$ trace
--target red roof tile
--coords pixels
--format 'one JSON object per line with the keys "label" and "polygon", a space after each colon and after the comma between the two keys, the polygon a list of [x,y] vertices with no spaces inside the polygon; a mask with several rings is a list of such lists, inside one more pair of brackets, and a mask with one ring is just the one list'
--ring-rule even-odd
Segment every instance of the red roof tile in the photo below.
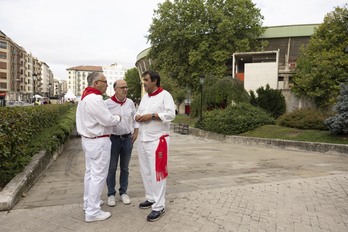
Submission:
{"label": "red roof tile", "polygon": [[84,71],[98,71],[102,72],[103,71],[102,66],[94,66],[86,65],[88,66],[81,65],[83,66],[81,66],[72,67],[65,70],[69,70]]}

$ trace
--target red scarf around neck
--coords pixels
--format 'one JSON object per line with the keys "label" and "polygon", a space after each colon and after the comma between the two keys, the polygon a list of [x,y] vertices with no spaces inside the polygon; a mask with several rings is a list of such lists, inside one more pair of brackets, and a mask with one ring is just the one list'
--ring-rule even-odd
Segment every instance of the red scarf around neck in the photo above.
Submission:
{"label": "red scarf around neck", "polygon": [[124,101],[119,101],[114,94],[111,98],[113,101],[121,105],[121,106],[126,102],[127,98],[124,99]]}
{"label": "red scarf around neck", "polygon": [[164,90],[162,89],[164,88],[160,87],[158,88],[154,91],[152,93],[148,93],[148,95],[149,97],[154,96],[158,94]]}
{"label": "red scarf around neck", "polygon": [[89,87],[85,88],[85,89],[82,95],[81,100],[83,100],[83,98],[90,94],[102,95],[102,93],[97,89],[92,87]]}

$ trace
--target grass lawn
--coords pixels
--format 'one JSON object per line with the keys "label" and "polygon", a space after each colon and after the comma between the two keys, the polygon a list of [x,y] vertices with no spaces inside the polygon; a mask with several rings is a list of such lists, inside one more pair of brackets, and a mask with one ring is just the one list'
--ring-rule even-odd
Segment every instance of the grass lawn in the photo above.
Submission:
{"label": "grass lawn", "polygon": [[[348,144],[348,135],[341,136],[331,134],[329,131],[311,130],[303,130],[294,128],[286,127],[275,125],[265,125],[250,131],[238,135],[242,136],[264,138],[274,139],[293,140],[297,141],[318,142],[326,143],[343,144]],[[194,127],[195,122],[199,119],[195,118],[191,118],[185,115],[177,115],[173,123],[184,123],[188,124],[192,127]]]}
{"label": "grass lawn", "polygon": [[199,118],[191,118],[190,116],[179,114],[178,116],[177,114],[173,122],[174,123],[182,123],[187,124],[192,127],[194,127],[194,125],[198,119]]}

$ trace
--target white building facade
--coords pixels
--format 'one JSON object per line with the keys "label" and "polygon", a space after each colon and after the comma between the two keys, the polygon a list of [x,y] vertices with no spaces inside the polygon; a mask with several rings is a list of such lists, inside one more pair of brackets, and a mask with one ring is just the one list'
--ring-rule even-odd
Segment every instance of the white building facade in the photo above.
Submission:
{"label": "white building facade", "polygon": [[88,74],[95,71],[100,72],[102,72],[102,67],[100,66],[75,66],[77,67],[72,67],[67,69],[67,92],[72,92],[76,97],[80,97],[81,96],[83,91],[88,85],[87,78]]}
{"label": "white building facade", "polygon": [[81,96],[85,88],[88,86],[87,77],[90,73],[95,71],[99,72],[103,72],[108,82],[108,87],[106,93],[110,98],[114,94],[113,83],[117,80],[125,78],[125,74],[127,70],[121,65],[115,63],[108,66],[80,66],[72,67],[67,69],[67,91],[72,93],[78,98]]}
{"label": "white building facade", "polygon": [[117,80],[121,80],[125,78],[125,74],[127,70],[121,65],[115,63],[108,66],[103,66],[103,72],[108,82],[108,87],[106,91],[106,93],[110,98],[113,94],[114,95],[113,83]]}

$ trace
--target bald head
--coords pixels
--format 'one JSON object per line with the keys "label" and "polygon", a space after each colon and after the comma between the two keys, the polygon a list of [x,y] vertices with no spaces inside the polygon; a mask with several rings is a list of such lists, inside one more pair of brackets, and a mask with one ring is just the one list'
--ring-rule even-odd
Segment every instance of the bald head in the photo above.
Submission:
{"label": "bald head", "polygon": [[116,80],[113,85],[114,90],[117,86],[122,86],[120,87],[125,86],[127,86],[127,82],[125,80],[119,79],[120,80]]}
{"label": "bald head", "polygon": [[122,101],[123,100],[127,97],[128,89],[127,82],[124,80],[117,80],[115,81],[113,86],[114,86],[115,95],[117,98],[118,99]]}

